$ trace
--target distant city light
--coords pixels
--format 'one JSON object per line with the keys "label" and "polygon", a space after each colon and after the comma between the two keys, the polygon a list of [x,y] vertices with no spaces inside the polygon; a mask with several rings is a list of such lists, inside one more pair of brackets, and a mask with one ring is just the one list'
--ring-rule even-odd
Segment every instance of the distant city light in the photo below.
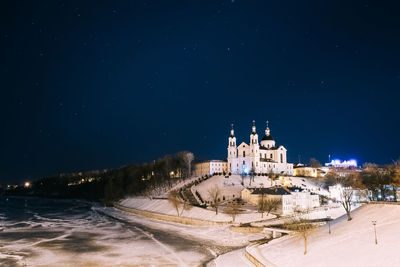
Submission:
{"label": "distant city light", "polygon": [[329,166],[343,168],[357,167],[358,166],[357,161],[353,159],[347,160],[342,161],[338,159],[335,159],[331,161],[332,162],[326,164],[326,166]]}
{"label": "distant city light", "polygon": [[30,182],[25,182],[24,186],[26,187],[30,187],[31,186]]}

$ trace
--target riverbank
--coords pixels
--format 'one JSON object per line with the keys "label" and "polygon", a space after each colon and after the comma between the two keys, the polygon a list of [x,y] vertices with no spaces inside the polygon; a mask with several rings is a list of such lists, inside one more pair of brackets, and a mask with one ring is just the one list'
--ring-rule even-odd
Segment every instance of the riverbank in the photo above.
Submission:
{"label": "riverbank", "polygon": [[232,233],[227,226],[208,227],[185,225],[151,219],[122,212],[110,207],[105,207],[75,200],[63,200],[31,198],[11,198],[7,201],[3,198],[0,203],[0,216],[3,229],[0,233],[0,266],[7,266],[107,266],[200,266],[225,253],[244,247],[251,238],[255,239],[263,237],[258,235],[245,235],[238,233]]}

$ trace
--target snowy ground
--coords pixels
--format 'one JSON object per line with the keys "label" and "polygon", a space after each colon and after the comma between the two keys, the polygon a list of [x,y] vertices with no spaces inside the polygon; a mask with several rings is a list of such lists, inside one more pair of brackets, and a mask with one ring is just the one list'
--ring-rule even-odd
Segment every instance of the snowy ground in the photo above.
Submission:
{"label": "snowy ground", "polygon": [[216,259],[210,262],[207,266],[208,267],[216,266],[217,267],[230,267],[237,266],[250,267],[254,267],[254,266],[245,256],[245,248],[235,250],[224,254],[220,256]]}
{"label": "snowy ground", "polygon": [[[313,220],[314,219],[324,219],[328,217],[329,215],[331,219],[335,219],[340,217],[344,215],[345,211],[343,207],[339,204],[335,203],[331,203],[331,204],[317,208],[306,213],[300,214],[301,215],[296,215],[296,217],[301,217],[301,218]],[[289,219],[289,220],[293,218],[294,214],[286,216],[270,220],[251,223],[252,226],[264,226],[266,227],[271,225],[282,224]],[[352,206],[352,210],[353,210],[359,207],[357,206]]]}
{"label": "snowy ground", "polygon": [[250,181],[250,176],[244,177],[242,186],[242,177],[239,175],[232,175],[228,178],[225,178],[225,176],[214,176],[194,187],[199,193],[204,200],[209,200],[209,190],[214,187],[220,188],[222,195],[228,200],[233,198],[237,198],[241,196],[241,192],[244,188],[253,187],[268,187],[276,185],[280,185],[295,186],[300,187],[319,194],[323,194],[327,195],[329,193],[327,191],[321,188],[310,180],[306,178],[300,177],[283,177],[275,181],[271,181],[267,176],[255,176],[253,180]]}
{"label": "snowy ground", "polygon": [[194,226],[162,221],[153,219],[149,219],[144,217],[133,215],[130,213],[126,213],[115,209],[107,208],[99,210],[113,217],[129,222],[144,223],[151,228],[165,231],[178,232],[183,235],[190,238],[206,240],[213,242],[214,244],[222,246],[235,247],[243,246],[249,243],[249,241],[261,239],[266,236],[263,234],[244,234],[231,231],[228,225],[222,226]]}
{"label": "snowy ground", "polygon": [[[269,261],[278,266],[325,266],[323,267],[352,266],[374,267],[379,266],[400,266],[400,258],[397,253],[400,236],[400,205],[391,205],[378,204],[374,205],[366,205],[359,208],[352,212],[353,220],[348,222],[345,215],[331,222],[331,228],[332,234],[328,234],[328,224],[316,230],[309,238],[308,243],[308,253],[303,255],[304,249],[303,240],[295,236],[288,236],[272,241],[265,245],[260,246],[259,249],[263,256]],[[374,229],[371,221],[377,221],[376,229],[378,238],[378,245],[375,244],[374,237]]]}
{"label": "snowy ground", "polygon": [[0,203],[0,230],[0,266],[120,266],[198,266],[208,262],[217,256],[242,247],[246,245],[248,241],[262,238],[263,234],[255,234],[247,235],[230,231],[228,226],[214,227],[205,227],[191,226],[154,220],[122,212],[112,208],[103,208],[86,202],[67,200],[36,199],[10,199],[6,204]]}
{"label": "snowy ground", "polygon": [[[243,178],[239,175],[231,175],[228,179],[223,176],[214,176],[195,186],[194,190],[199,192],[203,200],[209,200],[209,190],[217,186],[221,191],[221,198],[227,201],[236,198],[240,198],[242,190],[246,187],[261,187],[259,186],[269,187],[272,185],[283,184],[302,187],[311,191],[323,194],[328,193],[316,185],[309,179],[300,177],[282,177],[280,180],[272,181],[266,176],[255,176],[254,181],[250,181],[250,175]],[[151,199],[144,197],[129,197],[119,203],[124,206],[136,209],[177,216],[177,213],[174,207],[165,199]],[[232,220],[230,216],[223,213],[224,207],[223,203],[217,216],[213,210],[194,207],[184,212],[180,216],[213,221],[228,222]],[[264,216],[262,219],[255,206],[246,205],[242,207],[243,213],[237,216],[236,223],[244,223],[270,219],[275,217],[274,215]],[[322,218],[330,215],[334,218],[343,214],[342,212],[336,212],[341,209],[333,209],[328,212],[333,214],[328,214],[325,210],[319,209],[309,213],[307,218]],[[173,188],[176,189],[197,178],[193,178],[181,182]]]}
{"label": "snowy ground", "polygon": [[[141,210],[172,215],[176,217],[177,213],[174,207],[167,200],[163,199],[152,199],[141,197],[133,197],[122,200],[120,203],[123,206]],[[197,207],[193,207],[189,210],[183,211],[181,216],[204,220],[226,222],[232,221],[232,217],[228,215],[223,213],[223,208],[221,208],[221,211],[216,215],[215,211],[207,209]],[[261,220],[261,215],[253,210],[247,211],[247,210],[242,214],[238,215],[235,220],[236,223],[244,223]],[[267,216],[264,214],[263,220],[274,218],[276,216],[272,215]]]}

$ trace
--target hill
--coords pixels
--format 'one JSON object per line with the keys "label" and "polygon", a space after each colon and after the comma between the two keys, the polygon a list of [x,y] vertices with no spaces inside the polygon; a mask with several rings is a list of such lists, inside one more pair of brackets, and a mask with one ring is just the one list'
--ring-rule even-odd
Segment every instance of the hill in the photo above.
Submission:
{"label": "hill", "polygon": [[[345,215],[331,222],[331,228],[332,234],[328,234],[328,224],[320,228],[309,237],[308,242],[308,253],[303,255],[304,248],[302,239],[294,236],[287,236],[273,241],[267,244],[260,246],[259,250],[266,260],[278,266],[322,266],[327,267],[332,266],[361,266],[366,267],[371,266],[400,266],[400,258],[397,253],[400,236],[400,205],[368,204],[359,208],[352,213],[354,219],[348,222]],[[371,221],[377,221],[376,230],[379,244],[375,245],[374,228]]]}

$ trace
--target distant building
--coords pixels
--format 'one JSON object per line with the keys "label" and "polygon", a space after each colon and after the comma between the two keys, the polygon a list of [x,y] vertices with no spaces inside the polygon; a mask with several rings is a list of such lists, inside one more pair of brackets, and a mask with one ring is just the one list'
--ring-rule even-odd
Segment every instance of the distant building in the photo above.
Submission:
{"label": "distant building", "polygon": [[329,167],[340,168],[358,168],[357,161],[353,159],[341,161],[342,160],[335,159],[328,163],[325,163],[325,166]]}
{"label": "distant building", "polygon": [[318,175],[318,169],[313,167],[301,166],[297,166],[299,167],[294,167],[293,171],[293,175],[295,176],[310,177],[317,177]]}
{"label": "distant building", "polygon": [[272,172],[278,174],[284,174],[293,175],[293,164],[287,163],[287,151],[285,147],[281,145],[277,147],[274,139],[270,134],[270,130],[267,123],[265,134],[260,143],[259,142],[256,130],[255,122],[253,121],[252,131],[250,135],[250,140],[249,144],[243,142],[239,145],[237,145],[234,133],[233,124],[229,138],[228,151],[227,160],[228,158],[228,171],[234,174],[249,173],[253,170],[257,173],[268,173]]}
{"label": "distant building", "polygon": [[220,174],[226,173],[228,172],[227,168],[228,164],[226,161],[218,160],[209,160],[211,161],[207,161],[195,164],[194,169],[194,174],[197,176],[202,176],[209,175],[207,176],[213,175],[216,173],[222,173]]}
{"label": "distant building", "polygon": [[301,166],[298,165],[293,168],[293,174],[294,176],[307,177],[321,177],[325,176],[327,171],[322,168],[318,167],[313,167],[301,165]]}
{"label": "distant building", "polygon": [[274,186],[276,187],[262,188],[247,188],[242,190],[241,195],[242,199],[247,202],[254,205],[258,205],[260,199],[269,197],[281,200],[281,204],[276,212],[280,214],[285,215],[293,213],[297,209],[302,210],[306,210],[321,206],[320,205],[319,196],[310,192],[297,187],[288,187]]}

